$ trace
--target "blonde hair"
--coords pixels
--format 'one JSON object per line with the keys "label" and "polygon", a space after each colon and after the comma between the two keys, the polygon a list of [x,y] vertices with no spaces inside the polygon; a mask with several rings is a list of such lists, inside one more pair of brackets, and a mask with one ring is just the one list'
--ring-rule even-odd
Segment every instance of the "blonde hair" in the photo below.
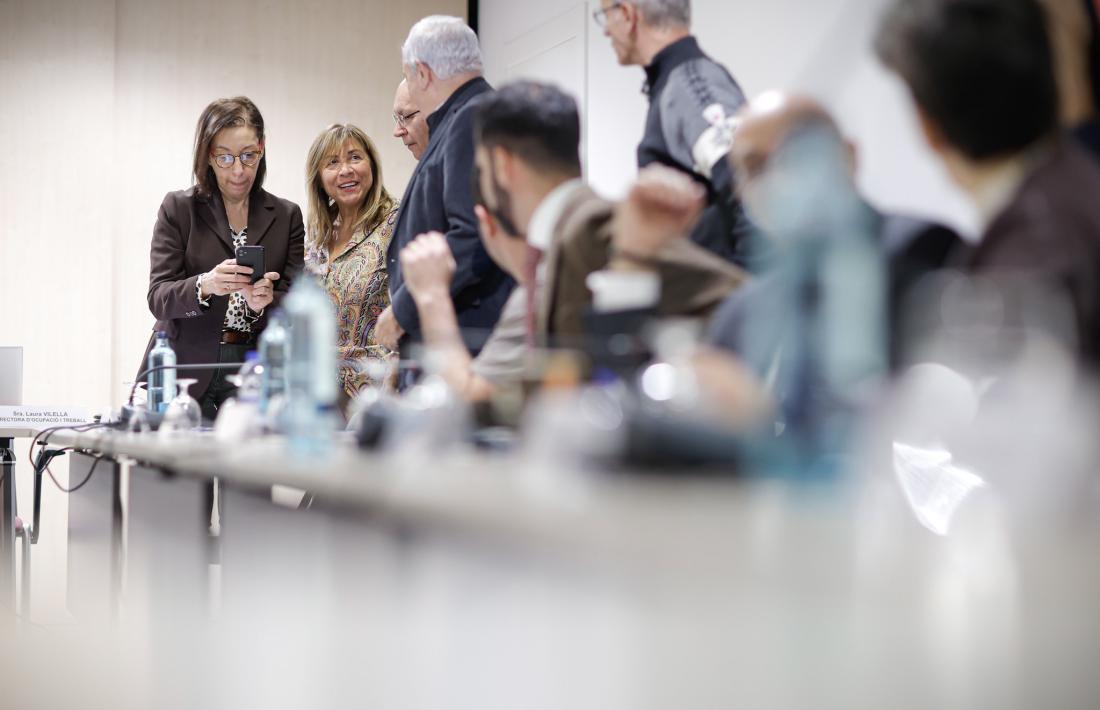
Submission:
{"label": "blonde hair", "polygon": [[368,233],[379,225],[396,204],[384,186],[380,157],[374,144],[363,130],[351,124],[333,124],[327,128],[315,139],[308,153],[306,170],[308,201],[308,214],[307,241],[311,247],[318,247],[329,251],[336,238],[334,223],[338,213],[338,207],[325,191],[321,177],[321,172],[331,156],[339,154],[348,138],[362,146],[370,161],[373,182],[352,226],[353,233],[361,228]]}

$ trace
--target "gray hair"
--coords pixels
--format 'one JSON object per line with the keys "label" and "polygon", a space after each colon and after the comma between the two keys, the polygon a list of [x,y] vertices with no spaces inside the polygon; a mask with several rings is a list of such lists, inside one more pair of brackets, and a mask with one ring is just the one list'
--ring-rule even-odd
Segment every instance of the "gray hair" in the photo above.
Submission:
{"label": "gray hair", "polygon": [[680,26],[687,27],[691,25],[691,0],[628,0],[639,10],[647,23],[656,27]]}
{"label": "gray hair", "polygon": [[402,59],[405,66],[414,67],[418,62],[427,65],[438,78],[446,80],[460,74],[484,71],[477,35],[461,18],[441,15],[433,15],[420,20],[411,29],[402,49]]}

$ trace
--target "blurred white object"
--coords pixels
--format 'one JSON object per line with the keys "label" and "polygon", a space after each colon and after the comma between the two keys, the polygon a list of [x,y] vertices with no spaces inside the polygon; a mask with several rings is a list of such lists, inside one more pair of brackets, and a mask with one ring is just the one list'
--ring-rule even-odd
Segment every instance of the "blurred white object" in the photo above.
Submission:
{"label": "blurred white object", "polygon": [[975,489],[985,486],[983,479],[969,471],[954,465],[951,453],[941,448],[919,448],[894,441],[893,446],[894,471],[909,504],[921,524],[938,535],[945,536],[949,533],[951,520],[958,508]]}
{"label": "blurred white object", "polygon": [[586,283],[593,294],[593,307],[598,312],[609,312],[653,307],[659,302],[661,285],[659,275],[651,272],[632,272],[598,271],[587,276]]}
{"label": "blurred white object", "polygon": [[263,419],[259,411],[258,403],[229,399],[221,406],[214,426],[215,438],[219,441],[229,443],[236,442],[260,436],[263,432]]}

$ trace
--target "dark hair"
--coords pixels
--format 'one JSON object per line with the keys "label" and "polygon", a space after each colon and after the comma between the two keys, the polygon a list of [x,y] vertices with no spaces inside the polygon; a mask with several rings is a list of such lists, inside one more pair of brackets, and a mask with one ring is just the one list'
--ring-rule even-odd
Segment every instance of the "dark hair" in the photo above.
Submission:
{"label": "dark hair", "polygon": [[[260,112],[253,102],[245,96],[219,99],[212,102],[205,108],[199,118],[195,134],[193,164],[193,177],[198,193],[204,196],[211,196],[217,188],[216,177],[209,163],[211,143],[218,132],[226,128],[237,127],[248,127],[254,130],[260,143],[265,142],[264,121]],[[261,189],[266,172],[266,150],[256,169],[256,175],[252,188],[253,194]]]}
{"label": "dark hair", "polygon": [[875,37],[875,50],[882,61],[904,79],[921,110],[942,132],[949,143],[971,159],[979,160],[1017,152],[1054,131],[1058,120],[1058,93],[1045,14],[1035,0],[896,0],[887,11]]}
{"label": "dark hair", "polygon": [[487,147],[502,147],[536,169],[549,170],[570,175],[580,175],[581,167],[579,155],[580,123],[577,104],[571,96],[551,85],[530,81],[516,81],[484,97],[475,118],[475,135],[478,144]]}

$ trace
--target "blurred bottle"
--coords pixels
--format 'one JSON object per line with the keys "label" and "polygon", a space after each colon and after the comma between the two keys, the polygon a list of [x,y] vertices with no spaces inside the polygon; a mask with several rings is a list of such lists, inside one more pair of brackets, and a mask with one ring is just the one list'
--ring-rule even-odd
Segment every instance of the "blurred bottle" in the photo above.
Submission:
{"label": "blurred bottle", "polygon": [[237,376],[237,383],[238,389],[235,396],[240,403],[258,404],[261,400],[266,376],[266,370],[257,351],[249,351],[246,355],[246,359]]}
{"label": "blurred bottle", "polygon": [[148,373],[148,390],[147,407],[148,411],[163,414],[166,410],[170,401],[176,395],[176,372],[174,367],[177,361],[176,356],[168,341],[165,331],[157,331],[153,349],[149,352],[147,367],[151,369],[161,367],[168,367]]}
{"label": "blurred bottle", "polygon": [[263,375],[259,406],[261,413],[266,413],[273,398],[285,396],[287,388],[287,372],[290,344],[290,334],[285,313],[281,308],[275,310],[271,316],[268,323],[259,340],[259,358],[263,368]]}
{"label": "blurred bottle", "polygon": [[333,304],[327,292],[310,276],[304,274],[296,282],[283,304],[290,326],[287,403],[283,418],[283,427],[290,438],[292,449],[309,456],[322,453],[327,449],[335,428],[335,408],[338,386],[335,342],[336,326]]}

